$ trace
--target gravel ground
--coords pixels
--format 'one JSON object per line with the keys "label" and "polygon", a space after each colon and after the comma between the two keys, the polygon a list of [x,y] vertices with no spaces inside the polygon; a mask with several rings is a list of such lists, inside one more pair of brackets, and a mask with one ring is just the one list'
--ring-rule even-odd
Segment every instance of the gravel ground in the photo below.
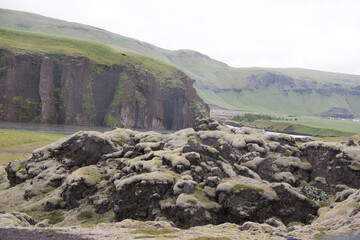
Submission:
{"label": "gravel ground", "polygon": [[52,239],[57,240],[89,240],[89,238],[85,238],[78,236],[59,232],[59,231],[54,232],[56,231],[33,230],[14,228],[0,228],[0,239],[3,240],[48,240]]}

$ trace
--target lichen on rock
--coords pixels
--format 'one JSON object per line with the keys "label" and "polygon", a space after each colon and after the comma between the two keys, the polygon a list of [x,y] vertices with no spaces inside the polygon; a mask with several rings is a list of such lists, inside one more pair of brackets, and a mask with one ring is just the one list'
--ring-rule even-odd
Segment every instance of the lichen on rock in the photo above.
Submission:
{"label": "lichen on rock", "polygon": [[[36,221],[42,222],[44,214],[54,214],[58,211],[65,216],[61,225],[68,225],[73,221],[77,222],[96,221],[91,219],[78,220],[76,216],[85,211],[90,211],[103,221],[133,219],[145,221],[162,220],[183,228],[212,224],[235,223],[242,229],[268,229],[274,232],[287,227],[287,231],[298,232],[300,228],[317,227],[327,223],[340,228],[331,218],[331,214],[339,214],[339,219],[356,221],[359,211],[358,191],[360,179],[360,171],[356,168],[359,158],[358,146],[317,142],[307,142],[298,147],[294,143],[294,139],[286,135],[270,137],[261,131],[245,128],[233,130],[220,125],[214,121],[203,119],[196,129],[185,129],[169,134],[139,131],[127,129],[115,129],[106,133],[80,132],[33,152],[32,156],[26,159],[12,162],[5,168],[11,188],[0,190],[0,210],[7,208],[21,208],[31,213],[36,210]],[[321,205],[330,205],[331,208],[323,208],[303,189],[316,189],[329,196]],[[6,195],[13,200],[11,204],[3,200]],[[209,125],[205,130],[204,122]]]}

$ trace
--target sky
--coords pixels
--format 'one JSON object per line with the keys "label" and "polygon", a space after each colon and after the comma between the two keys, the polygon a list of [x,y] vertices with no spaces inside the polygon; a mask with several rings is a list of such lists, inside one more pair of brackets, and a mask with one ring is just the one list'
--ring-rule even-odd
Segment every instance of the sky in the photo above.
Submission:
{"label": "sky", "polygon": [[172,50],[185,49],[195,50],[234,67],[296,67],[355,74],[360,75],[360,0],[63,0],[59,1],[43,0],[0,0],[0,8],[12,9],[36,13],[46,16],[89,25],[101,28],[125,36],[130,37],[153,44],[159,47]]}

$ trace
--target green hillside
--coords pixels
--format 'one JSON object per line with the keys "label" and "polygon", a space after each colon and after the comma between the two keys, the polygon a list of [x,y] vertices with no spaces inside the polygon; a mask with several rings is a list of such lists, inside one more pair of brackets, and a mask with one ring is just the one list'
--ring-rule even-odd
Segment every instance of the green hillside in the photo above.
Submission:
{"label": "green hillside", "polygon": [[163,84],[177,84],[178,79],[173,77],[171,79],[169,76],[178,74],[178,69],[170,65],[149,57],[121,50],[117,50],[103,44],[98,43],[94,41],[74,39],[34,33],[4,29],[0,29],[0,49],[5,49],[16,53],[29,52],[29,53],[74,56],[84,56],[96,63],[110,66],[115,64],[119,64],[133,68],[154,73],[157,77],[157,81]]}
{"label": "green hillside", "polygon": [[307,94],[301,94],[291,91],[289,93],[285,94],[282,90],[274,88],[268,88],[259,90],[239,92],[227,91],[215,92],[210,90],[198,89],[197,91],[200,97],[204,99],[208,99],[207,103],[223,107],[232,110],[241,110],[258,112],[283,114],[304,115],[311,115],[315,116],[326,111],[329,107],[327,106],[349,109],[356,116],[360,116],[360,95],[352,95],[348,96],[339,94],[333,94],[330,96],[326,96],[315,92]]}
{"label": "green hillside", "polygon": [[199,94],[207,103],[230,109],[234,109],[258,111],[273,113],[320,115],[333,108],[340,108],[360,118],[360,76],[356,75],[345,74],[295,68],[235,68],[195,51],[189,50],[172,51],[163,49],[150,44],[109,32],[105,30],[81,24],[73,23],[24,12],[0,9],[0,27],[78,38],[88,39],[100,42],[115,48],[134,52],[157,59],[180,68],[191,77],[196,80],[195,86]]}

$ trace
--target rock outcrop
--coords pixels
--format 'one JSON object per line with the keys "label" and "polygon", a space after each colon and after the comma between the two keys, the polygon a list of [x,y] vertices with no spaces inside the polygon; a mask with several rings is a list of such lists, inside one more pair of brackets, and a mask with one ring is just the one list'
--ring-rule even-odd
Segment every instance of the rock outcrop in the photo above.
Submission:
{"label": "rock outcrop", "polygon": [[138,128],[169,129],[180,129],[192,126],[196,117],[209,115],[209,108],[198,96],[193,86],[194,81],[174,67],[159,63],[151,65],[139,61],[136,57],[124,55],[124,59],[113,65],[106,65],[97,63],[84,56],[77,57],[58,54],[26,53],[16,53],[8,50],[0,49],[0,87],[0,119],[8,121],[35,122],[65,124],[118,126]]}
{"label": "rock outcrop", "polygon": [[[11,206],[34,209],[40,208],[45,210],[34,220],[41,221],[49,214],[61,213],[64,217],[64,223],[76,221],[73,215],[88,211],[103,217],[112,212],[116,221],[127,219],[168,221],[180,228],[229,222],[241,225],[250,222],[266,223],[276,226],[291,226],[297,223],[310,224],[316,219],[317,224],[328,218],[325,211],[334,211],[345,204],[352,219],[358,217],[358,203],[348,201],[358,201],[358,183],[360,179],[359,158],[359,146],[315,142],[304,143],[299,148],[293,138],[287,135],[267,135],[263,131],[247,128],[232,129],[219,125],[216,121],[203,119],[198,121],[194,129],[184,129],[171,134],[162,134],[154,132],[141,132],[128,129],[117,129],[103,134],[95,132],[80,132],[33,152],[31,158],[12,162],[7,166],[6,170],[11,188],[0,191],[0,197],[6,194],[9,199],[15,198]],[[319,209],[321,204],[331,201],[336,199],[335,208]]]}

